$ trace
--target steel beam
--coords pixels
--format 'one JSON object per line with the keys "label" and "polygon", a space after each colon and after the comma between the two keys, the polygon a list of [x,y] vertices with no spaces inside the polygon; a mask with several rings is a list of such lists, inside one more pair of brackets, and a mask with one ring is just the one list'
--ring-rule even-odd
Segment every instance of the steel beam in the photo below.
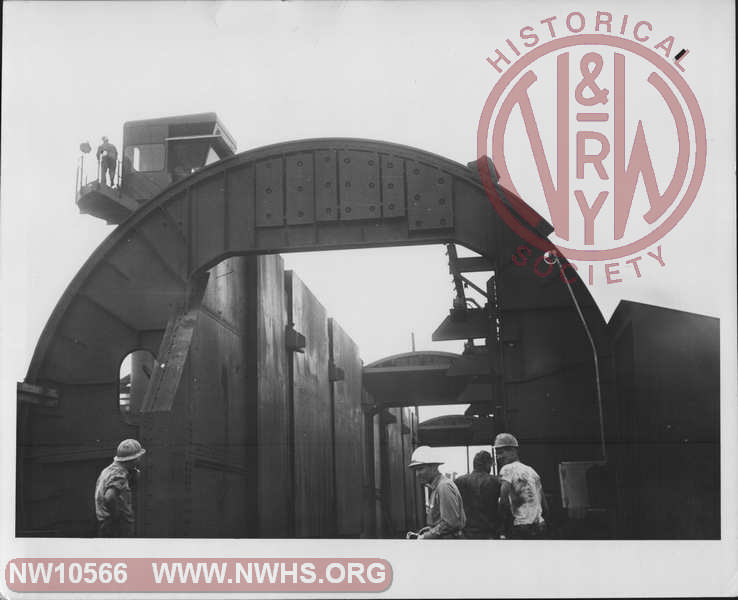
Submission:
{"label": "steel beam", "polygon": [[154,366],[153,371],[142,406],[142,412],[168,411],[172,409],[174,398],[180,383],[189,351],[198,315],[208,279],[207,273],[194,279],[189,287],[186,301],[169,319]]}

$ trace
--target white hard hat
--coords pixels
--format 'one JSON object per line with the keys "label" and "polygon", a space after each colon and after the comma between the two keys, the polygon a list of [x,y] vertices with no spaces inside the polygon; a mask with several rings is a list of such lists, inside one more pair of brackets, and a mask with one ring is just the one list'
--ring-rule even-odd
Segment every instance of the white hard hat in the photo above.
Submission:
{"label": "white hard hat", "polygon": [[420,446],[415,449],[411,457],[411,461],[408,466],[411,468],[428,464],[442,464],[445,462],[439,456],[436,450],[428,446]]}

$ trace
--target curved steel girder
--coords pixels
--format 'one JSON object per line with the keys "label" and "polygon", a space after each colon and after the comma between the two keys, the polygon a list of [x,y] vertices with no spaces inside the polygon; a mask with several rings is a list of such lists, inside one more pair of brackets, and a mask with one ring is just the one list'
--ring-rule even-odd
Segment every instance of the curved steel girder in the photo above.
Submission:
{"label": "curved steel girder", "polygon": [[[41,336],[25,380],[31,382],[85,383],[116,380],[121,359],[135,348],[146,347],[142,332],[163,331],[170,314],[185,301],[187,283],[195,273],[208,269],[230,255],[258,254],[455,242],[480,253],[501,270],[509,267],[511,251],[521,240],[498,218],[475,171],[436,155],[405,146],[361,139],[321,139],[283,143],[249,151],[216,163],[163,191],[119,226],[89,258],[60,299]],[[535,288],[530,298],[545,297],[562,307],[570,303],[561,285],[548,285],[548,291],[537,291],[543,284],[522,269],[513,276],[531,281]],[[586,287],[574,286],[588,304],[593,304]]]}

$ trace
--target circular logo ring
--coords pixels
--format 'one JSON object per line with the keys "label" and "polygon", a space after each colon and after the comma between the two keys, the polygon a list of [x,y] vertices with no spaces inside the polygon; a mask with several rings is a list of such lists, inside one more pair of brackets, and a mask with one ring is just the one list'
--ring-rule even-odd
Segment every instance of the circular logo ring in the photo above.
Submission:
{"label": "circular logo ring", "polygon": [[[549,53],[565,48],[586,45],[606,45],[631,52],[650,62],[668,78],[680,93],[686,104],[694,126],[695,136],[695,163],[691,179],[678,206],[659,226],[638,240],[619,247],[604,249],[580,249],[557,246],[568,259],[591,261],[613,259],[637,253],[660,239],[674,227],[685,215],[694,200],[701,185],[705,170],[707,145],[705,123],[696,97],[674,66],[651,50],[634,41],[603,34],[583,34],[550,41],[529,52],[510,67],[494,86],[483,107],[477,134],[477,156],[486,156],[493,112],[513,79],[534,61]],[[544,251],[549,249],[551,241],[543,240],[516,218],[505,206],[495,191],[495,184],[487,161],[479,161],[480,176],[487,195],[498,213],[511,229],[532,245]],[[527,222],[533,228],[539,223]]]}

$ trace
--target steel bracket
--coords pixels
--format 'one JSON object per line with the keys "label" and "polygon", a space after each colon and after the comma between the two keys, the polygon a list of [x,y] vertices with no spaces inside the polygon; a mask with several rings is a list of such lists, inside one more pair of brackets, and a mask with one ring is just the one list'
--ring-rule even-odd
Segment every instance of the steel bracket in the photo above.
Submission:
{"label": "steel bracket", "polygon": [[294,329],[294,324],[290,323],[285,327],[285,344],[287,351],[294,352],[304,353],[306,345],[306,340],[305,336]]}
{"label": "steel bracket", "polygon": [[342,381],[345,379],[345,374],[343,369],[336,366],[332,359],[329,364],[329,382]]}

